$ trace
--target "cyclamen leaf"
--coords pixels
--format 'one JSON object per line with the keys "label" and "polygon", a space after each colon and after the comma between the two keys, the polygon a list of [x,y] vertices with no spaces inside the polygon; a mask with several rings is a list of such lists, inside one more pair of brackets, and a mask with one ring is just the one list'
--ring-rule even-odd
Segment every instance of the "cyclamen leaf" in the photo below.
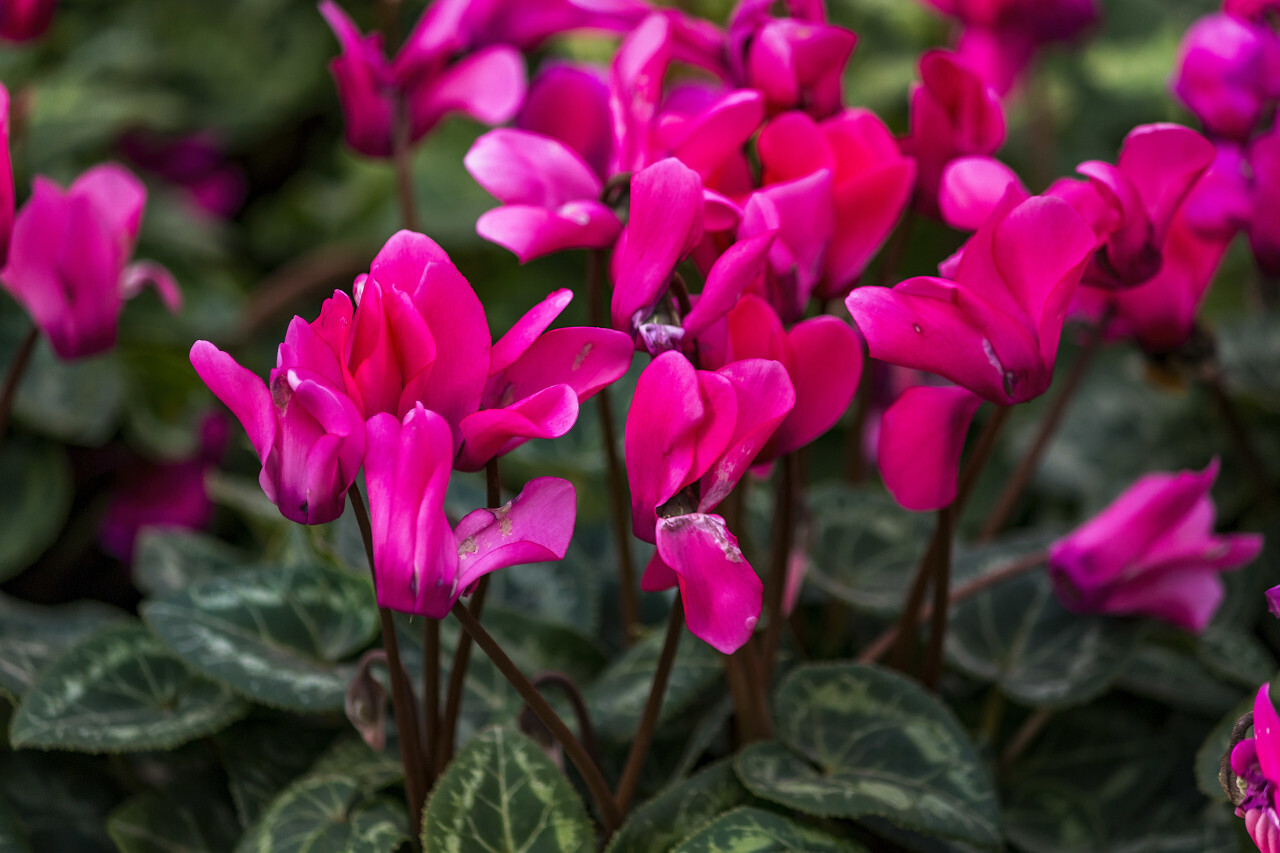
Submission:
{"label": "cyclamen leaf", "polygon": [[107,815],[120,801],[123,795],[117,781],[109,771],[107,757],[59,751],[18,750],[0,754],[0,798],[8,802],[19,819],[33,853],[49,851],[73,851],[77,853],[94,853],[115,851],[115,846],[107,835],[105,828]]}
{"label": "cyclamen leaf", "polygon": [[131,798],[112,812],[108,819],[107,830],[121,853],[220,853],[231,848],[240,834],[240,827],[225,791],[208,782],[196,782],[160,791],[146,791]]}
{"label": "cyclamen leaf", "polygon": [[636,810],[618,831],[607,849],[607,853],[648,853],[655,850],[668,850],[703,824],[731,808],[749,803],[754,799],[741,784],[734,773],[731,761],[725,760],[708,767],[689,778],[668,788]]}
{"label": "cyclamen leaf", "polygon": [[370,642],[377,628],[376,606],[369,581],[339,570],[319,565],[259,568],[211,578],[143,605],[141,615],[177,656],[196,669],[227,684],[262,704],[298,711],[330,711],[342,709],[346,688],[354,673],[354,666],[338,663]]}
{"label": "cyclamen leaf", "polygon": [[302,778],[285,790],[241,839],[235,848],[236,853],[386,853],[408,839],[408,825],[403,804],[388,797],[370,797],[365,795],[357,780],[338,775],[314,774]]}
{"label": "cyclamen leaf", "polygon": [[11,743],[16,747],[58,748],[92,752],[113,752],[172,748],[193,739],[218,731],[245,714],[249,706],[225,687],[193,672],[140,623],[132,622],[110,626],[89,636],[43,670],[24,698],[11,725]]}
{"label": "cyclamen leaf", "polygon": [[672,849],[672,853],[789,853],[794,850],[809,853],[865,853],[866,848],[856,842],[838,838],[777,813],[750,807],[740,807],[720,816]]}
{"label": "cyclamen leaf", "polygon": [[775,697],[778,741],[757,743],[740,752],[734,767],[748,790],[761,797],[816,816],[855,818],[866,815],[880,815],[903,827],[992,849],[1000,848],[1001,838],[995,789],[969,738],[948,708],[909,679],[881,669],[851,664],[800,666],[783,681]]}
{"label": "cyclamen leaf", "polygon": [[42,339],[37,345],[14,402],[15,417],[42,433],[73,444],[97,447],[109,440],[119,422],[125,400],[125,381],[118,354],[113,352],[67,362],[57,358],[47,343]]}
{"label": "cyclamen leaf", "polygon": [[1224,714],[1245,696],[1247,691],[1239,686],[1226,683],[1209,670],[1199,658],[1186,637],[1171,636],[1166,643],[1153,639],[1142,643],[1125,667],[1116,684],[1126,690],[1163,703],[1211,718]]}
{"label": "cyclamen leaf", "polygon": [[572,786],[535,743],[522,735],[497,726],[481,732],[457,756],[437,784],[427,804],[423,820],[423,846],[425,850],[447,850],[453,853],[589,853],[596,848],[593,826]]}
{"label": "cyclamen leaf", "polygon": [[946,649],[949,662],[972,676],[995,682],[1006,696],[1028,705],[1059,707],[1081,703],[1105,692],[1123,670],[1138,643],[1140,625],[1132,620],[1069,613],[1058,603],[1046,574],[1041,570],[1013,578],[954,608]]}
{"label": "cyclamen leaf", "polygon": [[252,824],[286,786],[306,771],[333,737],[333,731],[301,725],[296,721],[282,722],[258,720],[247,720],[216,735],[215,740],[227,776],[230,793],[241,824],[246,827]]}
{"label": "cyclamen leaf", "polygon": [[373,793],[402,780],[403,772],[399,759],[388,754],[376,752],[353,732],[334,742],[313,764],[308,775],[340,775],[355,780],[365,793]]}
{"label": "cyclamen leaf", "polygon": [[1221,762],[1230,747],[1231,735],[1236,723],[1243,715],[1252,711],[1254,699],[1249,696],[1229,712],[1214,726],[1197,752],[1195,762],[1195,769],[1197,788],[1209,799],[1226,804],[1228,798],[1219,781]]}
{"label": "cyclamen leaf", "polygon": [[185,588],[192,583],[245,566],[249,561],[240,551],[209,535],[181,529],[159,528],[145,528],[138,537],[132,575],[137,586],[149,596],[162,596]]}
{"label": "cyclamen leaf", "polygon": [[21,697],[43,669],[62,652],[107,623],[126,619],[123,612],[102,604],[85,601],[51,607],[42,607],[0,594],[0,688],[16,697]]}
{"label": "cyclamen leaf", "polygon": [[1087,796],[1069,787],[1046,781],[1035,781],[1012,787],[1004,813],[1006,832],[1011,841],[1023,849],[1047,853],[1071,853],[1075,851],[1107,849],[1106,830],[1096,804]]}
{"label": "cyclamen leaf", "polygon": [[27,568],[54,540],[63,525],[71,506],[73,494],[70,465],[63,450],[55,445],[10,437],[0,451],[0,481],[6,484],[0,496],[0,581],[6,580]]}

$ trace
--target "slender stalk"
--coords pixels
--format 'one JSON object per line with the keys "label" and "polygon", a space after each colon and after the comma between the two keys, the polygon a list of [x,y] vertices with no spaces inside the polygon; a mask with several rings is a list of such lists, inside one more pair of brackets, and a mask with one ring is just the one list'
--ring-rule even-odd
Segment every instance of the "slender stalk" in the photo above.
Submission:
{"label": "slender stalk", "polygon": [[[948,597],[948,604],[956,604],[992,587],[1025,573],[1041,565],[1046,560],[1046,552],[1040,551],[1020,558],[999,569],[983,575],[955,588]],[[892,648],[899,629],[895,626],[885,631],[864,649],[857,659],[859,663],[871,663],[877,661]],[[931,617],[934,605],[928,603],[919,612],[919,620],[925,620]]]}
{"label": "slender stalk", "polygon": [[423,635],[423,703],[424,717],[423,758],[425,769],[425,782],[428,790],[433,786],[437,772],[437,745],[439,741],[440,713],[440,620],[428,618],[424,620]]}
{"label": "slender stalk", "polygon": [[750,648],[749,644],[734,653],[723,658],[723,662],[734,710],[739,740],[744,744],[766,739],[760,720],[759,705],[750,680],[748,655]]}
{"label": "slender stalk", "polygon": [[949,610],[948,603],[951,568],[951,546],[954,522],[954,511],[949,507],[938,511],[936,540],[937,546],[933,576],[933,588],[934,592],[929,641],[922,673],[922,681],[926,687],[936,690],[941,673],[943,652]]}
{"label": "slender stalk", "polygon": [[1054,709],[1048,708],[1039,708],[1026,718],[1010,740],[1000,756],[999,765],[1001,769],[1006,769],[1012,766],[1016,760],[1037,737],[1053,716]]}
{"label": "slender stalk", "polygon": [[760,679],[762,689],[767,690],[771,681],[784,618],[782,614],[788,561],[794,525],[794,508],[799,476],[798,464],[794,453],[783,456],[777,491],[773,531],[772,553],[764,594],[768,619],[761,642]]}
{"label": "slender stalk", "polygon": [[615,797],[618,812],[624,816],[628,811],[647,756],[663,702],[683,627],[683,608],[681,598],[677,595],[673,600],[663,644],[649,695],[622,774]]}
{"label": "slender stalk", "polygon": [[417,208],[414,193],[412,170],[411,130],[409,117],[404,98],[401,96],[396,98],[395,117],[393,132],[393,158],[396,180],[396,187],[402,225],[412,231],[419,230]]}
{"label": "slender stalk", "polygon": [[1037,469],[1040,459],[1061,422],[1070,402],[1078,390],[1100,347],[1102,339],[1101,327],[1079,352],[1066,379],[1048,411],[1041,422],[1034,441],[1022,458],[1014,473],[1006,483],[983,526],[979,538],[981,542],[989,541],[1002,529],[1018,500]]}
{"label": "slender stalk", "polygon": [[965,504],[971,493],[996,444],[998,438],[1007,420],[1011,410],[1010,406],[998,406],[988,419],[973,449],[965,462],[960,478],[956,497],[952,503],[955,520],[959,519]]}
{"label": "slender stalk", "polygon": [[[472,649],[472,640],[469,634],[462,633],[458,637],[447,689],[443,719],[439,738],[437,771],[441,771],[452,757],[456,736],[456,730],[464,687]],[[486,463],[486,502],[489,507],[494,508],[501,506],[501,476],[497,457]],[[477,620],[481,619],[489,580],[486,574],[478,581],[469,605],[471,615]]]}
{"label": "slender stalk", "polygon": [[485,653],[557,740],[581,775],[600,812],[606,834],[610,836],[620,823],[620,816],[612,795],[598,767],[591,759],[582,744],[493,638],[472,615],[466,606],[458,601],[452,611],[464,630]]}
{"label": "slender stalk", "polygon": [[[400,755],[405,776],[406,798],[414,839],[421,836],[420,822],[426,795],[426,787],[418,722],[418,713],[412,695],[412,689],[400,656],[396,631],[391,611],[379,606],[380,621],[392,690],[393,710],[397,727]],[[362,535],[369,564],[376,588],[377,580],[374,560],[371,524],[358,484],[352,483],[349,492],[349,499]]]}
{"label": "slender stalk", "polygon": [[39,328],[33,325],[23,338],[7,373],[3,388],[0,392],[0,442],[3,441],[18,386],[28,366],[39,336]]}
{"label": "slender stalk", "polygon": [[916,636],[917,616],[925,600],[926,594],[937,570],[938,554],[943,536],[949,535],[949,525],[944,525],[940,511],[933,533],[917,567],[911,588],[897,623],[896,639],[892,663],[895,668],[905,671],[910,668],[916,649]]}
{"label": "slender stalk", "polygon": [[580,739],[592,760],[598,764],[600,751],[597,739],[585,698],[575,681],[567,674],[556,671],[545,671],[531,680],[541,693],[544,685],[558,686],[569,700],[579,726]]}
{"label": "slender stalk", "polygon": [[[610,390],[607,386],[600,390],[596,396],[601,427],[610,497],[610,506],[618,552],[619,592],[619,610],[622,621],[622,637],[624,646],[630,646],[639,633],[640,622],[636,588],[636,572],[631,551],[630,536],[629,502],[625,488],[625,476],[622,464],[618,456]],[[600,250],[592,250],[589,255],[587,280],[590,321],[595,326],[608,327],[604,305],[604,283],[607,254]]]}
{"label": "slender stalk", "polygon": [[[457,728],[466,675],[472,650],[472,640],[469,634],[463,633],[458,637],[448,683],[440,733],[440,743],[437,752],[437,770],[442,772],[452,758],[455,745]],[[482,615],[488,587],[489,576],[481,576],[468,606],[471,616],[478,621]]]}

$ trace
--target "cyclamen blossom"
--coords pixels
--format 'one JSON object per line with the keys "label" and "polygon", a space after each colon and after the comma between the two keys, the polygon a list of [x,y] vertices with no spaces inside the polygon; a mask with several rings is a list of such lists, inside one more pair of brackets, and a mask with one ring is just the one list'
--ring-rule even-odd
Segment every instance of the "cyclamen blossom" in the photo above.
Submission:
{"label": "cyclamen blossom", "polygon": [[1255,696],[1253,711],[1253,737],[1242,740],[1233,748],[1230,757],[1231,769],[1243,791],[1243,797],[1236,809],[1236,814],[1244,819],[1247,831],[1261,853],[1280,853],[1280,717],[1269,695],[1269,685],[1263,684]]}
{"label": "cyclamen blossom", "polygon": [[339,41],[342,53],[329,64],[346,119],[346,140],[353,149],[368,156],[386,157],[392,154],[397,111],[402,104],[410,142],[420,140],[449,112],[463,112],[488,125],[508,121],[519,109],[525,95],[525,70],[522,56],[513,46],[494,45],[468,52],[473,45],[456,2],[437,3],[425,12],[393,61],[386,58],[380,34],[362,35],[354,23],[334,0],[323,0],[318,7]]}
{"label": "cyclamen blossom", "polygon": [[121,138],[121,148],[129,159],[143,169],[156,174],[180,188],[195,207],[216,217],[227,218],[235,214],[243,202],[247,191],[247,181],[244,172],[229,160],[225,148],[212,131],[205,131],[169,139],[142,131],[132,131]]}
{"label": "cyclamen blossom", "polygon": [[659,355],[640,376],[627,420],[625,435],[625,455],[632,502],[633,530],[639,538],[657,544],[657,552],[642,577],[642,588],[650,592],[679,585],[690,631],[723,653],[731,653],[747,642],[758,619],[762,602],[762,582],[747,562],[722,517],[710,512],[727,496],[796,401],[785,371],[778,362],[756,359],[734,362],[713,372],[696,370],[683,354],[671,351]]}
{"label": "cyclamen blossom", "polygon": [[402,420],[386,412],[376,415],[368,421],[368,456],[365,463],[373,544],[376,588],[379,606],[438,619],[444,618],[461,595],[482,576],[505,566],[563,559],[572,536],[576,513],[576,494],[570,482],[549,476],[531,481],[515,499],[502,507],[479,509],[467,515],[452,530],[443,509],[453,456],[453,441],[448,424],[439,415],[417,404]]}
{"label": "cyclamen blossom", "polygon": [[1213,534],[1215,508],[1209,493],[1219,470],[1216,459],[1203,472],[1155,473],[1144,476],[1095,517],[1049,547],[1049,572],[1063,606],[1075,611],[1150,616],[1196,633],[1204,630],[1226,594],[1219,573],[1241,567],[1256,558],[1263,545],[1260,534]]}
{"label": "cyclamen blossom", "polygon": [[1180,48],[1171,85],[1173,92],[1204,124],[1206,131],[1216,136],[1243,141],[1251,135],[1267,111],[1280,97],[1280,36],[1265,26],[1228,14],[1213,14],[1200,19],[1187,30]]}
{"label": "cyclamen blossom", "polygon": [[32,194],[15,219],[7,263],[0,272],[0,283],[27,309],[59,357],[71,360],[96,354],[114,347],[123,300],[136,296],[145,284],[154,284],[167,307],[175,312],[181,308],[181,294],[167,270],[152,262],[129,263],[141,223],[146,197],[145,187],[130,171],[114,163],[91,167],[65,190],[44,177],[36,177]]}

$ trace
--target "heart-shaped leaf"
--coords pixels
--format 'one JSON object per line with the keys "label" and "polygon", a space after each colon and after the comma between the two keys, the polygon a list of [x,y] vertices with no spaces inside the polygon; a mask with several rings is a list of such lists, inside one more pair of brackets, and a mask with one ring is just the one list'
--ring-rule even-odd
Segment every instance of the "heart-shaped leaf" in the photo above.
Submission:
{"label": "heart-shaped leaf", "polygon": [[222,853],[233,846],[240,834],[240,826],[225,790],[206,779],[154,791],[146,791],[131,798],[112,812],[108,819],[107,830],[121,853]]}
{"label": "heart-shaped leaf", "polygon": [[395,849],[410,837],[403,803],[386,796],[367,796],[357,780],[345,776],[328,774],[311,774],[297,781],[279,795],[235,847],[236,853],[384,853]]}
{"label": "heart-shaped leaf", "polygon": [[139,622],[109,626],[85,638],[44,670],[28,690],[11,724],[11,743],[16,747],[58,748],[92,752],[110,752],[173,748],[194,738],[217,732],[247,712],[247,704],[228,689],[192,671]]}
{"label": "heart-shaped leaf", "polygon": [[[795,850],[810,853],[865,853],[866,848],[853,841],[836,837],[780,814],[756,808],[744,806],[725,813],[699,830],[672,849],[672,853],[790,853]],[[652,847],[647,849],[656,850],[664,848]]]}
{"label": "heart-shaped leaf", "polygon": [[229,790],[242,827],[251,825],[283,789],[308,769],[333,737],[332,731],[300,724],[296,721],[280,722],[250,719],[238,724],[214,736],[218,751],[227,775]]}
{"label": "heart-shaped leaf", "polygon": [[798,667],[783,681],[776,695],[777,742],[754,743],[739,754],[734,768],[751,793],[809,814],[831,817],[883,816],[903,827],[992,849],[1001,845],[996,795],[990,778],[965,732],[948,708],[912,681],[886,670],[851,664],[827,664]]}
{"label": "heart-shaped leaf", "polygon": [[423,846],[425,850],[447,850],[453,853],[589,853],[596,848],[592,823],[572,786],[533,741],[508,729],[493,726],[479,734],[459,753],[439,781],[426,806],[423,821]]}
{"label": "heart-shaped leaf", "polygon": [[731,761],[726,760],[705,768],[691,777],[663,791],[635,811],[618,831],[607,849],[609,853],[646,853],[657,850],[669,850],[696,829],[722,813],[753,800],[734,773]]}
{"label": "heart-shaped leaf", "polygon": [[312,565],[260,568],[211,578],[143,605],[143,618],[174,652],[193,667],[264,704],[299,711],[334,711],[342,708],[346,688],[354,673],[354,666],[339,663],[370,642],[377,629],[377,609],[369,581],[330,567]]}
{"label": "heart-shaped leaf", "polygon": [[123,612],[101,604],[85,601],[51,607],[42,607],[0,594],[0,687],[15,697],[22,696],[44,667],[65,650],[109,622],[122,620],[126,617]]}
{"label": "heart-shaped leaf", "polygon": [[133,577],[136,584],[143,592],[152,597],[161,596],[181,590],[196,582],[243,567],[249,562],[244,554],[220,540],[206,534],[177,528],[144,528],[138,538],[133,568]]}

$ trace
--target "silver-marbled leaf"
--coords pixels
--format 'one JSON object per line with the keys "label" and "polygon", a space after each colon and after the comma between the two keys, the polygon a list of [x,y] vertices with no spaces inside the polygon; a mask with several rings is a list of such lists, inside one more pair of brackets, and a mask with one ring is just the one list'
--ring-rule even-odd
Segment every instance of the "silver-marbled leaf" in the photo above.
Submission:
{"label": "silver-marbled leaf", "polygon": [[126,619],[124,612],[102,604],[86,601],[47,607],[0,595],[0,689],[20,698],[45,666],[81,639],[109,622]]}
{"label": "silver-marbled leaf", "polygon": [[[672,853],[792,853],[797,850],[806,853],[865,853],[866,848],[854,841],[837,837],[786,816],[754,807],[744,806],[725,813],[703,827],[672,849]],[[667,848],[652,847],[647,849],[654,851]]]}
{"label": "silver-marbled leaf", "polygon": [[388,796],[367,796],[357,780],[343,775],[310,774],[295,782],[279,795],[235,847],[235,853],[389,853],[409,838],[407,817],[403,803]]}

